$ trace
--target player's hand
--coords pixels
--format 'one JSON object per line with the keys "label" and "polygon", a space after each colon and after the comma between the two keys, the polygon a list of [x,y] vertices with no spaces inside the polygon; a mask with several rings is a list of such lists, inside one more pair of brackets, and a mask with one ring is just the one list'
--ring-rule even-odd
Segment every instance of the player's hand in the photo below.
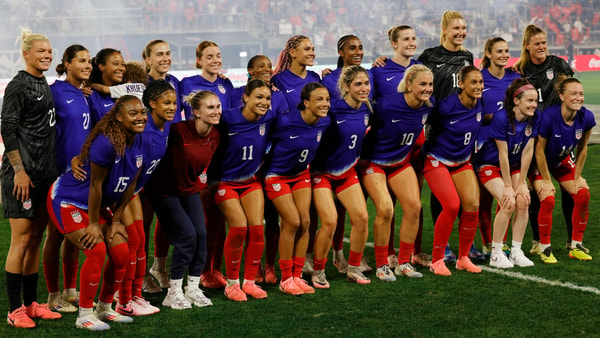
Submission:
{"label": "player's hand", "polygon": [[589,187],[586,180],[582,177],[579,177],[574,180],[575,189],[576,193],[581,189],[583,189],[584,188],[589,190]]}
{"label": "player's hand", "polygon": [[384,67],[386,64],[387,56],[378,56],[374,61],[372,65],[372,67]]}
{"label": "player's hand", "polygon": [[14,174],[14,183],[13,194],[16,198],[16,199],[22,203],[29,199],[30,187],[35,187],[25,170],[22,170]]}
{"label": "player's hand", "polygon": [[332,73],[332,69],[328,68],[326,68],[321,71],[321,77],[323,78],[328,75]]}
{"label": "player's hand", "polygon": [[109,243],[113,241],[116,236],[118,235],[122,236],[127,242],[128,238],[127,232],[125,227],[122,223],[113,221],[109,229],[107,234],[107,238]]}
{"label": "player's hand", "polygon": [[85,97],[89,97],[93,92],[92,88],[84,81],[83,81],[79,89],[81,90]]}
{"label": "player's hand", "polygon": [[504,186],[503,193],[500,202],[500,204],[502,208],[507,210],[511,210],[514,208],[515,202],[515,193],[512,187],[513,186]]}
{"label": "player's hand", "polygon": [[551,181],[547,181],[546,180],[542,181],[541,186],[539,192],[539,197],[540,201],[544,200],[546,197],[553,196],[555,193],[555,188]]}
{"label": "player's hand", "polygon": [[97,244],[104,240],[104,236],[102,232],[101,226],[97,223],[90,223],[85,230],[83,235],[78,239],[84,249],[91,249]]}
{"label": "player's hand", "polygon": [[72,158],[71,163],[71,168],[73,176],[78,180],[81,181],[85,180],[87,173],[83,168],[83,164],[80,160],[79,156],[76,156]]}
{"label": "player's hand", "polygon": [[517,185],[516,196],[522,196],[525,200],[528,205],[531,203],[530,191],[526,183],[522,183],[522,184]]}

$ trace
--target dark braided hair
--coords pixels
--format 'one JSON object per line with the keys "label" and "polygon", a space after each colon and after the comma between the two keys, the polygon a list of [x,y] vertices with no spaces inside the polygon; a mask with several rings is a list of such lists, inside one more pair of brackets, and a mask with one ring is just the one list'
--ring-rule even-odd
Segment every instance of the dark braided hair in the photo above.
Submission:
{"label": "dark braided hair", "polygon": [[156,100],[164,93],[168,91],[175,91],[172,85],[163,79],[158,79],[149,83],[143,93],[142,102],[146,108],[150,109],[150,102]]}
{"label": "dark braided hair", "polygon": [[114,147],[118,156],[123,156],[126,148],[126,132],[121,122],[117,120],[117,116],[120,112],[125,103],[135,100],[140,100],[136,96],[130,95],[124,95],[118,99],[113,107],[96,125],[91,131],[82,148],[80,155],[80,159],[82,162],[86,162],[89,156],[90,146],[97,136],[102,135],[106,136]]}

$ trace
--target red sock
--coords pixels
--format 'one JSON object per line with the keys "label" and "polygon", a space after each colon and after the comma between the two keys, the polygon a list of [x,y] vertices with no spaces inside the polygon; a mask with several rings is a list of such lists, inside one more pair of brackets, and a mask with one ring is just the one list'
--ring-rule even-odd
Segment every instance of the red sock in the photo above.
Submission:
{"label": "red sock", "polygon": [[414,244],[412,243],[408,243],[400,241],[400,247],[398,257],[398,261],[401,265],[405,263],[410,262],[411,255],[414,249]]}
{"label": "red sock", "polygon": [[96,245],[91,249],[83,251],[86,257],[82,265],[80,280],[80,293],[79,306],[83,308],[93,308],[93,301],[98,289],[100,282],[102,268],[106,258],[106,247],[104,241]]}
{"label": "red sock", "polygon": [[241,261],[243,245],[244,241],[247,231],[247,227],[231,227],[225,241],[224,246],[224,253],[226,266],[226,270],[227,278],[234,280],[239,279],[239,273]]}
{"label": "red sock", "polygon": [[285,281],[289,278],[293,277],[293,273],[294,261],[293,259],[285,260],[281,260],[280,258],[279,262],[281,273],[281,281]]}
{"label": "red sock", "polygon": [[377,267],[388,264],[387,255],[388,257],[388,246],[379,246],[375,245],[374,247],[376,262]]}
{"label": "red sock", "polygon": [[352,266],[358,266],[360,265],[363,253],[361,252],[357,252],[350,250],[348,260],[348,264]]}
{"label": "red sock", "polygon": [[588,222],[589,214],[589,206],[590,194],[588,189],[582,188],[575,194],[571,194],[574,201],[574,205],[572,217],[573,230],[572,231],[572,240],[582,242],[584,233]]}
{"label": "red sock", "polygon": [[305,257],[293,257],[293,277],[300,278],[302,277],[302,272],[305,261]]}
{"label": "red sock", "polygon": [[253,281],[255,279],[258,269],[263,253],[265,244],[264,239],[264,230],[262,225],[253,225],[248,227],[248,242],[246,252],[245,264],[244,279]]}
{"label": "red sock", "polygon": [[132,283],[135,278],[137,261],[137,254],[138,248],[141,244],[139,233],[134,220],[134,223],[126,227],[128,238],[127,244],[129,252],[128,257],[128,263],[125,267],[125,275],[120,287],[119,292],[119,303],[123,305],[127,304],[128,302],[132,300]]}
{"label": "red sock", "polygon": [[327,259],[328,258],[320,259],[313,258],[313,269],[316,270],[324,270],[326,265]]}
{"label": "red sock", "polygon": [[145,239],[144,225],[142,220],[136,220],[135,223],[138,231],[138,235],[140,238],[140,244],[136,253],[136,259],[137,257],[136,266],[135,277],[132,284],[132,295],[141,298],[142,296],[143,279],[145,275],[146,271],[146,260]]}
{"label": "red sock", "polygon": [[555,203],[555,196],[547,196],[544,200],[540,201],[540,207],[538,216],[538,220],[540,237],[540,244],[550,244],[551,232],[553,220],[552,218],[552,214]]}
{"label": "red sock", "polygon": [[468,256],[469,251],[473,243],[477,230],[478,212],[468,212],[463,210],[459,222],[459,253],[458,258]]}
{"label": "red sock", "polygon": [[127,243],[123,243],[108,249],[108,254],[109,258],[104,269],[104,278],[101,289],[99,300],[105,303],[113,303],[115,291],[119,289],[125,276],[126,266],[130,264],[128,256],[129,250]]}
{"label": "red sock", "polygon": [[157,257],[167,257],[169,250],[169,242],[164,232],[160,223],[157,218],[155,227],[154,238],[155,247],[154,256]]}
{"label": "red sock", "polygon": [[48,260],[43,260],[43,267],[44,277],[46,281],[47,287],[49,293],[58,292],[59,290],[58,280],[59,278],[59,261],[54,259],[50,261]]}
{"label": "red sock", "polygon": [[77,278],[79,270],[79,260],[63,260],[63,289],[75,289],[77,286]]}

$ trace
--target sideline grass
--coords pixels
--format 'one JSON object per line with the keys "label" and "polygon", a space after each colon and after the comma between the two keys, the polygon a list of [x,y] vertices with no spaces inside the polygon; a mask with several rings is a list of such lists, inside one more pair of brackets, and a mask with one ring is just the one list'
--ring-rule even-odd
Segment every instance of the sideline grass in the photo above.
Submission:
{"label": "sideline grass", "polygon": [[[580,72],[574,75],[581,81],[584,87],[585,95],[585,104],[588,105],[592,104],[596,105],[600,105],[600,72]],[[595,113],[600,113],[599,111]]]}
{"label": "sideline grass", "polygon": [[[135,322],[128,325],[113,324],[102,336],[149,337],[182,336],[285,336],[289,337],[310,336],[446,336],[458,337],[477,336],[553,336],[600,335],[597,319],[600,315],[599,296],[592,293],[517,279],[487,271],[475,276],[455,269],[449,265],[453,275],[447,278],[436,276],[423,268],[424,278],[417,280],[402,278],[393,283],[382,283],[371,273],[372,284],[365,286],[350,284],[328,263],[326,272],[331,285],[330,290],[318,290],[316,294],[299,297],[284,296],[274,285],[263,286],[270,293],[266,300],[250,300],[246,303],[236,303],[226,300],[221,290],[208,290],[207,294],[215,305],[211,307],[177,311],[161,307],[161,312],[153,316],[135,318]],[[543,265],[537,257],[532,257],[537,266],[530,268],[516,268],[512,271],[553,281],[567,282],[581,286],[600,287],[600,229],[599,225],[600,209],[595,196],[600,193],[600,146],[590,146],[584,174],[591,189],[590,220],[584,241],[594,257],[592,262],[580,262],[569,259],[564,246],[566,242],[564,220],[560,212],[560,194],[558,194],[554,216],[553,241],[555,254],[560,263],[553,266]],[[0,337],[17,336],[87,336],[98,335],[74,328],[75,314],[67,314],[59,321],[37,321],[38,328],[27,331],[15,329],[0,323]],[[425,189],[422,200],[425,210],[424,251],[431,251],[433,228],[429,213],[429,190]],[[4,263],[10,240],[8,222],[2,218],[0,222],[0,261]],[[47,294],[41,273],[38,293],[40,301],[45,301]],[[164,293],[146,296],[154,305],[161,304]],[[0,294],[0,307],[7,312],[6,292],[2,290]],[[449,243],[457,249],[456,227]],[[523,246],[527,252],[531,236],[528,230]],[[373,248],[367,247],[365,253],[373,263]],[[0,285],[4,288],[5,282],[3,273],[0,277]],[[369,203],[371,221],[375,211]],[[475,242],[481,246],[479,234]]]}

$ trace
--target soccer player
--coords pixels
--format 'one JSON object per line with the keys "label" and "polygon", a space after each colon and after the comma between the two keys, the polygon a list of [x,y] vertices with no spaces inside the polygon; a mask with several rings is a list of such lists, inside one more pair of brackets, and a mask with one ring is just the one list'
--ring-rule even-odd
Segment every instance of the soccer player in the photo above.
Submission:
{"label": "soccer player", "polygon": [[[62,235],[85,254],[86,258],[81,268],[79,312],[76,322],[76,327],[96,331],[108,330],[110,326],[101,320],[123,323],[129,323],[134,320],[130,317],[120,315],[111,308],[114,294],[124,277],[128,256],[127,233],[121,221],[121,216],[125,207],[133,195],[145,156],[145,148],[141,135],[146,123],[147,117],[141,101],[136,96],[126,95],[116,101],[115,105],[98,123],[92,130],[82,148],[79,158],[84,165],[84,170],[88,173],[83,180],[79,180],[69,173],[65,173],[55,181],[47,198],[47,205],[52,220]],[[100,281],[103,266],[103,281],[98,303],[94,312],[93,303]],[[111,218],[107,207],[116,203],[115,210]],[[105,265],[107,252],[109,258]]]}
{"label": "soccer player", "polygon": [[[255,79],[248,82],[244,96],[245,107],[235,108],[223,114],[220,122],[221,142],[208,169],[208,178],[215,183],[215,201],[225,217],[229,231],[225,241],[224,253],[226,262],[227,280],[225,295],[230,299],[236,301],[247,301],[247,295],[259,299],[267,297],[267,293],[254,283],[264,246],[263,218],[264,214],[264,197],[261,183],[257,175],[265,156],[268,144],[268,136],[276,114],[270,109],[271,91],[267,83],[259,79]],[[248,236],[245,254],[244,283],[240,288],[239,272],[244,240]]]}
{"label": "soccer player", "polygon": [[[173,75],[168,73],[170,69],[172,61],[172,55],[169,44],[165,40],[155,39],[157,40],[152,40],[147,43],[142,52],[142,57],[144,60],[147,73],[148,73],[150,82],[155,80],[162,79],[169,83],[174,88],[178,98],[179,82],[178,78]],[[175,116],[172,122],[175,123],[182,120],[181,107],[181,103],[177,100],[177,107]]]}
{"label": "soccer player", "polygon": [[574,205],[572,216],[573,229],[570,246],[569,257],[581,260],[591,260],[592,256],[587,253],[582,243],[584,233],[588,222],[590,193],[586,180],[581,176],[587,153],[587,143],[591,134],[592,127],[596,125],[594,114],[583,106],[584,100],[584,90],[578,79],[568,78],[558,83],[557,90],[561,104],[548,107],[543,113],[535,150],[536,168],[532,174],[533,185],[540,201],[540,206],[538,218],[540,235],[541,253],[540,257],[544,263],[550,264],[557,263],[551,248],[550,238],[552,226],[552,213],[554,205],[554,187],[551,181],[551,177],[555,178],[563,189],[573,197]]}
{"label": "soccer player", "polygon": [[[521,77],[518,73],[509,68],[506,68],[510,55],[509,47],[506,41],[500,37],[491,37],[486,42],[484,46],[484,55],[481,62],[481,72],[484,80],[485,86],[482,96],[482,103],[484,111],[484,125],[489,123],[494,113],[502,109],[506,95],[506,91],[514,80]],[[492,248],[492,212],[493,196],[489,193],[487,189],[480,189],[481,193],[480,199],[479,218],[480,232],[482,237],[483,252],[488,258],[491,254]],[[503,244],[503,250],[508,251],[508,247]]]}
{"label": "soccer player", "polygon": [[466,270],[472,273],[480,273],[481,269],[472,263],[468,255],[477,229],[479,198],[479,185],[470,160],[483,118],[483,111],[480,100],[483,89],[483,79],[480,71],[475,66],[465,66],[458,74],[458,85],[461,90],[459,94],[454,94],[441,101],[429,118],[432,124],[431,134],[425,145],[425,154],[424,175],[431,190],[442,205],[442,211],[435,222],[431,270],[437,275],[450,276],[451,274],[444,261],[444,251],[460,208],[463,207],[459,222],[459,251],[456,266],[458,270]]}
{"label": "soccer player", "polygon": [[[120,51],[110,48],[106,48],[99,51],[92,60],[93,69],[90,78],[91,82],[100,84],[108,87],[117,85],[123,82],[123,77],[126,71],[125,63]],[[88,98],[88,102],[90,107],[92,127],[114,106],[115,101],[110,94],[104,94],[94,90]]]}
{"label": "soccer player", "polygon": [[[220,134],[213,126],[219,124],[221,113],[221,105],[217,95],[204,89],[187,97],[187,103],[193,109],[194,119],[171,125],[167,151],[145,189],[148,197],[163,227],[163,230],[173,247],[172,261],[170,267],[171,277],[169,290],[162,304],[177,310],[191,308],[191,304],[201,307],[209,306],[213,303],[207,298],[199,287],[200,277],[206,261],[206,224],[200,194],[201,188],[197,179],[209,163],[220,141]],[[183,284],[183,277],[187,269],[188,275],[184,295]]]}
{"label": "soccer player", "polygon": [[338,86],[341,98],[332,101],[330,112],[331,124],[323,136],[321,144],[311,165],[311,171],[313,182],[313,202],[321,222],[321,227],[317,233],[314,246],[314,273],[312,277],[313,285],[318,288],[330,288],[325,273],[325,267],[337,221],[337,214],[334,202],[334,194],[345,207],[353,224],[350,239],[350,251],[348,262],[347,279],[358,284],[369,284],[370,280],[359,269],[368,234],[368,216],[365,199],[354,167],[358,161],[364,136],[367,130],[372,112],[368,97],[371,89],[368,72],[360,66],[350,66],[343,69]]}
{"label": "soccer player", "polygon": [[279,263],[282,274],[281,282],[279,288],[284,294],[297,295],[316,292],[301,278],[308,244],[308,228],[310,223],[311,185],[311,180],[308,168],[314,157],[317,148],[330,121],[327,115],[330,106],[329,93],[325,87],[318,83],[311,83],[304,87],[301,93],[302,101],[297,108],[286,113],[277,115],[277,119],[273,126],[274,131],[271,137],[272,144],[267,165],[265,181],[265,190],[268,197],[273,203],[281,218],[281,234],[279,238]]}
{"label": "soccer player", "polygon": [[[497,201],[499,208],[494,221],[493,232],[493,240],[490,246],[490,265],[498,268],[527,267],[535,265],[524,254],[521,248],[522,241],[527,225],[530,196],[526,181],[529,168],[533,155],[535,139],[539,129],[540,113],[536,111],[537,103],[537,91],[526,79],[518,78],[512,82],[506,93],[503,108],[494,112],[489,126],[482,128],[479,145],[481,149],[476,150],[473,160],[480,182]],[[508,258],[503,251],[503,242],[511,217],[515,214],[512,229],[512,247]]]}
{"label": "soccer player", "polygon": [[[44,74],[50,67],[52,60],[52,48],[47,36],[32,33],[29,29],[23,29],[21,35],[21,53],[25,62],[25,70],[21,70],[7,85],[2,107],[1,126],[1,134],[5,148],[0,176],[4,217],[9,219],[11,239],[5,266],[5,276],[9,310],[7,320],[10,326],[22,328],[32,328],[36,326],[32,318],[53,319],[61,318],[60,314],[50,310],[47,304],[38,304],[37,299],[37,290],[39,259],[39,248],[45,227],[48,223],[48,212],[44,202],[50,186],[57,175],[54,147],[56,117],[52,95]],[[23,290],[23,302],[20,298]]]}
{"label": "soccer player", "polygon": [[[56,72],[60,76],[66,73],[66,80],[56,80],[50,87],[56,108],[56,127],[55,150],[58,173],[62,174],[71,169],[71,160],[78,155],[90,131],[90,110],[85,97],[81,89],[89,79],[92,67],[90,53],[85,47],[75,44],[65,49],[61,62],[56,68]],[[79,298],[76,288],[79,263],[79,250],[68,241],[63,241],[63,237],[54,224],[48,224],[48,230],[43,249],[43,263],[45,279],[49,294],[48,299],[49,307],[60,312],[76,312]],[[62,245],[63,281],[64,290],[62,296],[59,290],[58,282],[59,276],[59,260],[61,245]]]}
{"label": "soccer player", "polygon": [[[514,67],[535,86],[538,91],[538,109],[542,112],[551,105],[561,103],[555,90],[557,82],[567,77],[572,77],[574,73],[566,61],[559,57],[548,54],[547,43],[547,34],[543,29],[535,25],[531,24],[524,29],[521,54],[519,59]],[[533,235],[532,248],[529,253],[539,254],[543,253],[540,246],[540,236],[537,217],[540,209],[540,202],[537,194],[533,194],[530,209],[530,222]],[[570,215],[572,214],[574,205],[570,194],[561,187],[561,198],[562,208],[568,235],[567,249],[570,250],[571,235],[573,227]],[[584,251],[589,251],[585,247]]]}
{"label": "soccer player", "polygon": [[186,119],[193,119],[193,109],[185,102],[185,97],[194,92],[200,90],[210,90],[219,97],[224,112],[231,108],[230,102],[230,96],[233,89],[233,85],[229,79],[221,77],[222,61],[220,48],[215,42],[209,41],[203,41],[196,47],[196,68],[201,70],[200,74],[184,78],[180,81],[179,88],[179,99],[183,107]]}
{"label": "soccer player", "polygon": [[433,104],[430,100],[433,89],[433,76],[431,70],[423,65],[413,65],[406,70],[398,88],[398,94],[385,96],[378,101],[372,124],[372,128],[367,135],[362,151],[359,173],[363,184],[376,208],[376,214],[373,226],[375,254],[377,267],[377,277],[384,281],[395,281],[396,279],[388,264],[388,247],[391,223],[394,212],[394,204],[390,194],[390,190],[399,201],[404,212],[400,229],[400,249],[398,257],[399,266],[395,267],[397,274],[413,278],[423,277],[410,263],[416,236],[418,231],[421,206],[419,181],[411,164],[411,158],[415,142],[423,132],[424,125],[433,108]]}

